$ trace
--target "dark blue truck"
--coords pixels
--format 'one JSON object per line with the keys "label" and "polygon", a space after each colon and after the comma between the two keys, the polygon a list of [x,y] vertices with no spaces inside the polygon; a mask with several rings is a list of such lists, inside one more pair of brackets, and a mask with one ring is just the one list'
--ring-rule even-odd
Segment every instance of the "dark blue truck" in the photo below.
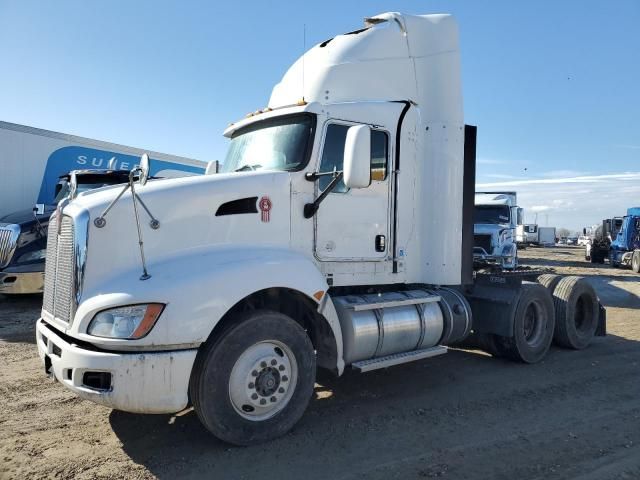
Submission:
{"label": "dark blue truck", "polygon": [[0,217],[0,294],[14,294],[39,293],[43,291],[47,232],[49,220],[59,201],[69,195],[71,187],[71,179],[75,176],[76,194],[89,190],[128,182],[129,170],[107,170],[76,170],[60,176],[55,187],[55,196],[50,204],[42,204],[33,209],[19,211]]}
{"label": "dark blue truck", "polygon": [[640,273],[640,207],[634,207],[627,210],[627,214],[623,219],[622,227],[611,244],[609,252],[609,260],[612,267],[626,266],[630,266],[634,272]]}

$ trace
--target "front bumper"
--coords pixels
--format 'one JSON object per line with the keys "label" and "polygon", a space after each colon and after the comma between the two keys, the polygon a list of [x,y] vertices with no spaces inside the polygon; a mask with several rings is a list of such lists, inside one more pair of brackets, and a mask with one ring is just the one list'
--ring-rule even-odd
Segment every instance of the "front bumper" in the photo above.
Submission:
{"label": "front bumper", "polygon": [[[154,352],[119,353],[94,349],[89,346],[84,347],[74,343],[72,339],[49,326],[43,319],[39,319],[36,326],[36,339],[39,356],[49,374],[80,397],[114,409],[137,413],[173,413],[184,409],[188,402],[188,384],[197,349]],[[110,374],[110,384],[98,388],[87,386],[85,382],[87,378],[101,372]]]}
{"label": "front bumper", "polygon": [[480,247],[474,247],[473,257],[475,263],[479,264],[490,265],[498,265],[504,268],[513,268],[517,267],[517,257],[514,255],[494,255],[490,254],[484,249]]}
{"label": "front bumper", "polygon": [[44,288],[44,272],[0,272],[0,294],[23,294],[42,293]]}

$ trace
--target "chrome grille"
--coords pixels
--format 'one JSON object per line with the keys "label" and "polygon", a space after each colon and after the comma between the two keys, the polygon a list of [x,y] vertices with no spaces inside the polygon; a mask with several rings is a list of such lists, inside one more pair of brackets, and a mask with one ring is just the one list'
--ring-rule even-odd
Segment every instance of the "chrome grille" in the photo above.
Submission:
{"label": "chrome grille", "polygon": [[16,247],[17,241],[20,233],[20,229],[19,225],[11,224],[0,224],[0,268],[6,267],[10,262]]}
{"label": "chrome grille", "polygon": [[48,226],[47,249],[46,253],[44,286],[43,303],[43,309],[53,315],[54,309],[54,291],[56,264],[57,234],[57,219],[54,214],[50,219]]}
{"label": "chrome grille", "polygon": [[43,302],[43,308],[55,317],[67,323],[71,321],[73,311],[75,284],[75,256],[74,225],[72,219],[67,216],[62,216],[59,235],[58,230],[57,219],[52,219],[49,224],[49,229],[45,270],[45,286]]}

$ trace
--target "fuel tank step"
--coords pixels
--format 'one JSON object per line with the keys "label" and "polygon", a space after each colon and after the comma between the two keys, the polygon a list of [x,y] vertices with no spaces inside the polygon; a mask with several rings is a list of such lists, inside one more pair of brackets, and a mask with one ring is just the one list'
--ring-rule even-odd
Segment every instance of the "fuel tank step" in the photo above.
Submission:
{"label": "fuel tank step", "polygon": [[379,309],[421,304],[432,303],[441,301],[441,297],[437,295],[428,295],[417,298],[411,298],[399,300],[392,300],[380,301],[369,303],[354,304],[351,308],[355,311],[363,311]]}
{"label": "fuel tank step", "polygon": [[356,370],[362,372],[366,372],[388,367],[435,356],[447,353],[448,348],[444,346],[439,345],[429,348],[399,353],[367,360],[359,361],[352,364],[352,367]]}

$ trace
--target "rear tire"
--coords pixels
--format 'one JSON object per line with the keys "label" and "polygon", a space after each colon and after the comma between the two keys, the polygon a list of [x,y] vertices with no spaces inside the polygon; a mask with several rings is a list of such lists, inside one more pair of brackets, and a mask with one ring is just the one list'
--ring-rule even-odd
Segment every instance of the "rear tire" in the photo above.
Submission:
{"label": "rear tire", "polygon": [[608,255],[609,263],[610,267],[615,268],[619,267],[618,266],[614,259],[615,256],[613,251],[610,251]]}
{"label": "rear tire", "polygon": [[553,338],[554,326],[554,313],[552,295],[544,286],[536,283],[523,283],[522,290],[514,316],[514,337],[496,337],[496,346],[499,356],[506,356],[514,360],[532,364],[541,361],[547,354]]}
{"label": "rear tire", "polygon": [[552,274],[543,274],[536,279],[537,283],[538,283],[548,289],[551,294],[562,277],[560,275]]}
{"label": "rear tire", "polygon": [[229,443],[243,446],[261,443],[281,436],[288,432],[302,416],[312,396],[316,372],[316,360],[313,346],[304,329],[290,317],[277,312],[263,311],[250,312],[241,316],[234,324],[216,338],[208,340],[197,356],[190,382],[190,393],[196,413],[205,427],[218,438]]}
{"label": "rear tire", "polygon": [[640,250],[635,250],[632,256],[632,261],[631,263],[633,272],[638,273],[640,273]]}
{"label": "rear tire", "polygon": [[587,347],[593,338],[598,325],[599,308],[597,296],[592,286],[583,277],[570,276],[562,279],[558,284],[553,293],[556,321],[554,336],[554,342],[563,347],[579,350]]}

